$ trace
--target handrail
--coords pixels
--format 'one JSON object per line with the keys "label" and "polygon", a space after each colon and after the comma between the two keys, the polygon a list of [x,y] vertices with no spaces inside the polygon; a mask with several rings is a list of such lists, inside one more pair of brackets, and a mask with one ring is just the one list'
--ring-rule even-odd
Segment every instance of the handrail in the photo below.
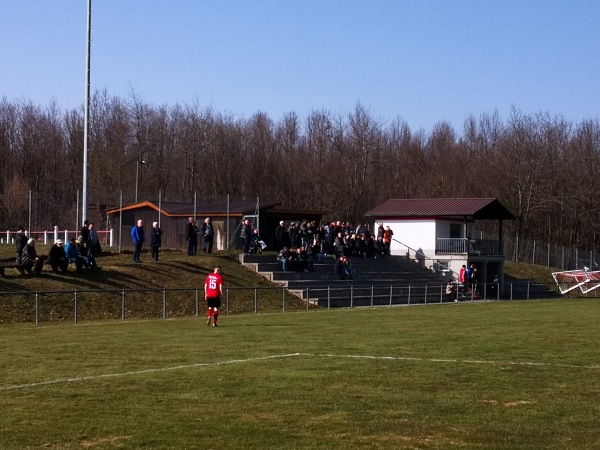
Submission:
{"label": "handrail", "polygon": [[[438,258],[431,258],[424,254],[422,251],[414,249],[400,241],[394,238],[392,238],[392,240],[407,248],[409,251],[413,251],[415,254],[415,258],[417,254],[418,254],[422,255],[424,260],[429,260],[433,262],[437,262],[443,269],[448,270],[449,270],[449,267],[445,264],[441,262]],[[408,251],[407,254],[408,256]]]}

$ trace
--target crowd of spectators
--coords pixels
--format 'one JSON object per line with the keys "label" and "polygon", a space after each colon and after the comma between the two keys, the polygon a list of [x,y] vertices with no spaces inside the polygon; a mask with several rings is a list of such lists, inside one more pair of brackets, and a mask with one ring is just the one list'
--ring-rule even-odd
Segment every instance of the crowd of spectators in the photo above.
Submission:
{"label": "crowd of spectators", "polygon": [[352,256],[381,258],[389,253],[389,242],[391,242],[391,234],[387,244],[384,240],[385,230],[381,223],[375,235],[370,231],[367,225],[361,224],[354,228],[351,224],[339,221],[318,225],[314,222],[304,220],[297,222],[291,222],[287,228],[284,221],[280,222],[275,232],[275,250],[279,251],[285,247],[289,249],[298,249],[303,247],[317,258],[332,256],[337,259],[341,255],[348,257]]}
{"label": "crowd of spectators", "polygon": [[49,250],[48,255],[38,255],[36,247],[36,242],[34,238],[27,238],[24,233],[23,227],[19,227],[15,241],[16,247],[16,267],[22,274],[41,275],[44,264],[48,264],[54,272],[68,272],[69,264],[73,264],[78,272],[83,272],[85,268],[94,271],[101,270],[95,261],[101,250],[94,224],[86,220],[83,225],[77,238],[71,237],[65,246],[61,239],[57,239]]}
{"label": "crowd of spectators", "polygon": [[279,252],[278,257],[284,271],[292,270],[313,271],[314,262],[322,263],[325,259],[330,258],[336,261],[335,269],[342,279],[353,279],[357,271],[351,268],[349,257],[374,258],[382,258],[389,253],[392,233],[389,227],[385,228],[380,224],[375,235],[370,230],[367,225],[361,224],[355,227],[348,223],[337,221],[320,225],[306,220],[291,223],[287,227],[285,222],[281,221],[275,231],[275,250]]}

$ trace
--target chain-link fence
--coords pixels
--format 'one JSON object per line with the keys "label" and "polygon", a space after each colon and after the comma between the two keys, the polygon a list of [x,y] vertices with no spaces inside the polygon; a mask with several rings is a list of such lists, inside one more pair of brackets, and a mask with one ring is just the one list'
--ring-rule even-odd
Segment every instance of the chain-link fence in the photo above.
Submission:
{"label": "chain-link fence", "polygon": [[534,240],[518,240],[509,238],[504,241],[505,254],[506,260],[542,265],[555,268],[562,270],[571,270],[588,268],[593,271],[600,270],[600,249],[584,249],[573,246],[557,245]]}

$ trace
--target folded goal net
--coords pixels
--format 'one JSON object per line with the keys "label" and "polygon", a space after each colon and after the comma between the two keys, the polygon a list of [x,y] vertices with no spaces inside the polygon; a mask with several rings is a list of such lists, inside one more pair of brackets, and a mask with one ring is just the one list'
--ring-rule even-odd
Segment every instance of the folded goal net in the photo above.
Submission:
{"label": "folded goal net", "polygon": [[600,271],[591,272],[587,270],[573,270],[569,271],[555,272],[552,275],[562,295],[572,290],[579,288],[583,293],[587,293],[599,287],[600,287]]}

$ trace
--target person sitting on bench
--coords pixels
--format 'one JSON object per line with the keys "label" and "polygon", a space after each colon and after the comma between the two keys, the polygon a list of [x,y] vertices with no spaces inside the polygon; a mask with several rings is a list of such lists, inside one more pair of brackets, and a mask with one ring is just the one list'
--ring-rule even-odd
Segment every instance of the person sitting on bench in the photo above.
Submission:
{"label": "person sitting on bench", "polygon": [[48,255],[47,263],[51,266],[53,271],[56,272],[60,270],[63,271],[67,271],[68,269],[69,260],[67,258],[66,252],[63,246],[62,240],[58,239],[55,243],[51,248]]}
{"label": "person sitting on bench", "polygon": [[76,267],[76,272],[82,272],[83,267],[89,268],[89,266],[84,258],[79,255],[77,244],[75,238],[71,237],[65,248],[66,253],[68,261],[74,263]]}
{"label": "person sitting on bench", "polygon": [[336,261],[335,266],[335,270],[339,276],[343,280],[353,280],[356,275],[356,269],[352,268],[349,260],[346,256],[342,256]]}
{"label": "person sitting on bench", "polygon": [[35,247],[35,241],[33,238],[29,238],[22,254],[22,259],[23,267],[26,273],[34,275],[39,275],[41,274],[44,262],[44,257],[38,257]]}

